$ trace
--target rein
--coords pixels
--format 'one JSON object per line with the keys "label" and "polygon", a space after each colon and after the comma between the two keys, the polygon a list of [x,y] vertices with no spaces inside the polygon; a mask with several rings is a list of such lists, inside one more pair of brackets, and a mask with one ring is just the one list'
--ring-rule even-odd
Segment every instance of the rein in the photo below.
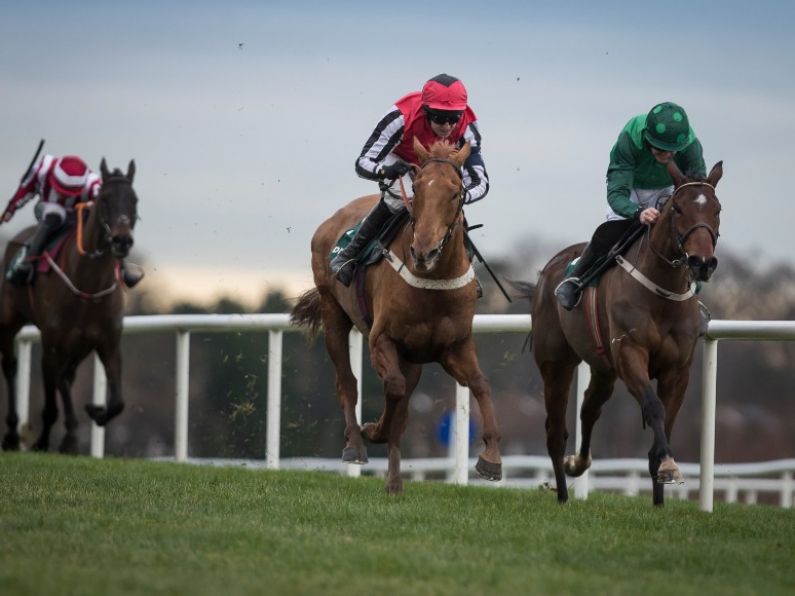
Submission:
{"label": "rein", "polygon": [[95,293],[88,293],[81,290],[76,287],[66,274],[51,257],[48,252],[44,252],[44,256],[51,267],[73,293],[81,298],[89,300],[95,300],[101,298],[114,292],[118,288],[119,268],[118,262],[115,265],[115,278],[113,283],[110,287]]}
{"label": "rein", "polygon": [[[90,258],[97,258],[105,254],[106,250],[98,248],[89,254],[83,247],[83,236],[84,218],[83,211],[94,206],[94,201],[88,201],[79,203],[75,205],[75,210],[77,215],[76,238],[76,244],[78,252],[81,256],[86,256]],[[105,230],[106,233],[105,240],[106,245],[111,234],[109,226],[103,221],[99,223]]]}

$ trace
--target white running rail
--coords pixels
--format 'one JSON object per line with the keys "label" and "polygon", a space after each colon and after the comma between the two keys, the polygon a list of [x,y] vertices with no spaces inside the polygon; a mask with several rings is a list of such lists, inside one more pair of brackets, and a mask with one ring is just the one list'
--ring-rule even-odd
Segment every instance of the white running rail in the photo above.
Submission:
{"label": "white running rail", "polygon": [[[791,507],[793,503],[795,460],[715,466],[714,462],[717,377],[717,343],[721,340],[795,340],[795,321],[738,321],[716,320],[710,322],[704,342],[704,361],[702,373],[702,419],[700,464],[679,464],[684,474],[699,476],[700,508],[711,513],[715,489],[726,491],[728,500],[736,499],[737,491],[744,490],[748,502],[755,502],[757,491],[779,491],[781,506]],[[124,317],[124,334],[176,331],[175,450],[175,460],[181,462],[188,461],[188,401],[190,332],[208,332],[269,331],[266,447],[265,467],[273,469],[286,466],[291,460],[279,460],[283,332],[298,330],[289,324],[289,314],[233,314],[229,315],[161,315]],[[467,485],[473,464],[468,458],[469,440],[469,392],[465,387],[457,386],[451,459],[441,458],[432,471],[447,471],[452,482]],[[593,479],[586,474],[575,482],[575,497],[587,498],[589,488],[617,488],[627,491],[647,472],[647,461],[639,459],[596,461],[592,465]],[[29,419],[29,398],[32,342],[39,340],[38,329],[26,325],[17,336],[18,369],[17,376],[17,406],[21,428]],[[473,326],[474,333],[529,332],[531,327],[530,315],[475,315]],[[531,470],[539,478],[551,469],[548,463],[529,466],[536,456],[526,460],[504,457],[504,474],[509,478],[514,469]],[[355,329],[351,334],[351,360],[361,396],[362,337]],[[101,366],[95,356],[93,403],[105,404],[105,377]],[[101,458],[104,453],[104,429],[92,424],[91,455]],[[588,368],[581,364],[577,379],[577,412],[588,380]],[[416,475],[418,469],[427,467],[422,460],[404,460],[402,468]],[[360,475],[360,466],[347,465],[340,469],[353,476]],[[603,474],[609,471],[623,475],[622,485]],[[779,479],[740,478],[778,473]],[[520,479],[505,480],[498,484],[521,485]],[[313,469],[330,469],[323,459]],[[580,423],[577,415],[576,442],[579,447]],[[370,465],[376,473],[381,463],[374,459]],[[678,488],[679,494],[686,496],[690,489]],[[356,415],[361,418],[361,398]]]}

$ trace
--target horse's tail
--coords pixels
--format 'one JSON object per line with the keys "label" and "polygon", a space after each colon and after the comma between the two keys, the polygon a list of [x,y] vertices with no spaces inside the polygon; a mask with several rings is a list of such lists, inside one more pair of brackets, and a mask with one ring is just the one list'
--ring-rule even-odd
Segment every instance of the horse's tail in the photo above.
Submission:
{"label": "horse's tail", "polygon": [[310,333],[310,337],[315,337],[321,325],[321,307],[320,294],[317,288],[312,288],[304,293],[299,297],[298,301],[291,311],[290,316],[290,321],[292,325],[308,327]]}
{"label": "horse's tail", "polygon": [[525,299],[529,301],[531,305],[532,305],[537,285],[526,282],[512,280],[508,280],[512,289],[511,296],[517,299]]}

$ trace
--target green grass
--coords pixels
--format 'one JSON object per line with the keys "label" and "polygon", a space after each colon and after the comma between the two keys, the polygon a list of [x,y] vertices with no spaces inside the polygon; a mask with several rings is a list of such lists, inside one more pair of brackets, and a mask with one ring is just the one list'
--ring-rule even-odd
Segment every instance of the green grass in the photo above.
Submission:
{"label": "green grass", "polygon": [[770,507],[716,504],[715,514],[700,513],[696,503],[671,500],[662,510],[653,507],[648,496],[639,499],[593,493],[588,501],[559,506],[550,492],[451,486],[437,483],[406,482],[403,497],[387,497],[380,478],[353,479],[324,474],[211,468],[134,460],[74,458],[28,454],[0,454],[0,594],[290,594],[618,594],[795,594],[795,511]]}

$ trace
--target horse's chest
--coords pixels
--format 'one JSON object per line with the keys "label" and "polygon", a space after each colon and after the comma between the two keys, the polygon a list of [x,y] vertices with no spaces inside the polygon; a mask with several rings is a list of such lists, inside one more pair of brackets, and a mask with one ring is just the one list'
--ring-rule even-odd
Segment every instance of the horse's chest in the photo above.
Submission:
{"label": "horse's chest", "polygon": [[416,354],[429,354],[434,353],[462,339],[466,335],[460,325],[456,325],[451,318],[445,317],[433,324],[423,323],[410,323],[401,329],[393,329],[394,333],[393,337],[402,335],[402,344],[407,351]]}

